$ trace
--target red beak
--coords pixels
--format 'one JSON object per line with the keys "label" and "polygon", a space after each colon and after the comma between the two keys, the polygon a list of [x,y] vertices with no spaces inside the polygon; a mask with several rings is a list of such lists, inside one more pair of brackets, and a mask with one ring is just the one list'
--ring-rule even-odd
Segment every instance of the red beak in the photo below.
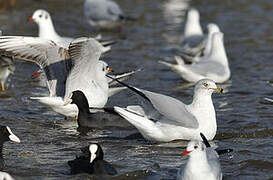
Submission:
{"label": "red beak", "polygon": [[34,18],[30,17],[29,19],[28,17],[28,22],[34,22],[36,20]]}
{"label": "red beak", "polygon": [[190,151],[185,150],[182,154],[181,152],[181,155],[182,157],[187,155],[192,152]]}
{"label": "red beak", "polygon": [[41,73],[42,72],[35,72],[34,74],[33,72],[32,79],[35,79],[39,77]]}

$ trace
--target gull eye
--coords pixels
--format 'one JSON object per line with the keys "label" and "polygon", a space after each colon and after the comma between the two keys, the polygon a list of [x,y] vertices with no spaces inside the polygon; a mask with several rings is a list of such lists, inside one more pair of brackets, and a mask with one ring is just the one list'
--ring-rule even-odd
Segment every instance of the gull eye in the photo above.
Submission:
{"label": "gull eye", "polygon": [[40,13],[39,18],[42,18],[42,15]]}
{"label": "gull eye", "polygon": [[199,146],[194,146],[194,149],[197,149],[198,147]]}
{"label": "gull eye", "polygon": [[208,87],[208,83],[205,82],[202,84],[206,87]]}

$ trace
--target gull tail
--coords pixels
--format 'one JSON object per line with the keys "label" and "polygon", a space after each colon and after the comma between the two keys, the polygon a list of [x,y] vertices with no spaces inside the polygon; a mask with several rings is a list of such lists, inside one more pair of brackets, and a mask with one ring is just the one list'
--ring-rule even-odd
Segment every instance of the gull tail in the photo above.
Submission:
{"label": "gull tail", "polygon": [[160,63],[167,66],[167,67],[174,68],[178,65],[181,66],[183,66],[185,63],[183,59],[179,56],[174,56],[174,58],[177,63],[178,64],[172,64],[165,61],[157,61]]}
{"label": "gull tail", "polygon": [[152,134],[154,131],[158,131],[158,129],[156,127],[154,122],[148,119],[143,109],[139,106],[128,106],[127,108],[123,108],[117,107],[115,105],[114,109],[119,115],[125,119],[130,123],[137,128],[144,137],[148,134]]}

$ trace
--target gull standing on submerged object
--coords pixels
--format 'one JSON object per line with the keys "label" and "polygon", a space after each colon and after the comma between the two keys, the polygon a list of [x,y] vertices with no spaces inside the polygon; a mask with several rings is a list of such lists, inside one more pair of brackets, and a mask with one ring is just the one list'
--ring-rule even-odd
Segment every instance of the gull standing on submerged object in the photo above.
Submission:
{"label": "gull standing on submerged object", "polygon": [[193,99],[191,104],[187,105],[177,99],[164,95],[140,89],[133,87],[121,82],[119,82],[131,90],[143,97],[148,101],[161,116],[157,119],[148,116],[140,105],[127,106],[127,108],[115,107],[113,109],[125,119],[137,128],[144,138],[154,141],[163,142],[167,142],[178,139],[189,140],[201,140],[199,133],[203,132],[209,140],[212,140],[216,134],[217,126],[215,111],[211,96],[213,92],[219,92],[223,93],[223,89],[217,87],[214,81],[208,79],[204,79],[197,82],[195,86]]}
{"label": "gull standing on submerged object", "polygon": [[108,99],[108,81],[105,75],[110,71],[112,71],[105,62],[99,60],[103,48],[101,44],[92,38],[78,38],[71,43],[68,50],[65,49],[59,46],[52,41],[39,38],[16,36],[0,36],[0,49],[1,53],[18,58],[37,63],[44,71],[47,77],[47,82],[50,94],[49,97],[37,97],[33,98],[50,107],[56,112],[68,116],[75,116],[79,113],[76,105],[71,105],[64,106],[64,99],[69,97],[70,93],[76,90],[80,90],[84,92],[88,100],[88,102],[91,107],[102,108],[106,103]]}
{"label": "gull standing on submerged object", "polygon": [[159,61],[159,63],[166,65],[166,66],[171,68],[174,72],[178,73],[183,79],[189,82],[196,82],[202,79],[206,78],[211,79],[217,83],[222,83],[228,80],[229,79],[231,74],[230,71],[228,60],[225,49],[223,41],[223,33],[219,32],[213,34],[211,51],[209,55],[202,58],[200,58],[200,61],[192,64],[185,64],[181,57],[175,57],[177,64],[171,64],[167,62],[163,61]]}

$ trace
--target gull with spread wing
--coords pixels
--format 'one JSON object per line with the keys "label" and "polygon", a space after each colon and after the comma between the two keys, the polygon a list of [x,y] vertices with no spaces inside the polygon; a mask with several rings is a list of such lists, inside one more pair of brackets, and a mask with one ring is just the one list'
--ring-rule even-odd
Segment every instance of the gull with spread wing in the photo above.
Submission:
{"label": "gull with spread wing", "polygon": [[45,73],[47,78],[47,82],[50,94],[49,97],[38,97],[32,98],[50,107],[55,111],[66,116],[76,116],[78,112],[76,105],[70,105],[64,106],[64,99],[68,97],[74,90],[80,90],[85,93],[90,107],[101,108],[105,105],[108,99],[108,81],[105,75],[111,70],[105,62],[99,60],[102,53],[103,46],[93,38],[78,38],[71,43],[68,50],[61,47],[52,41],[39,38],[16,36],[0,36],[0,53],[6,55],[37,63],[42,68]]}

